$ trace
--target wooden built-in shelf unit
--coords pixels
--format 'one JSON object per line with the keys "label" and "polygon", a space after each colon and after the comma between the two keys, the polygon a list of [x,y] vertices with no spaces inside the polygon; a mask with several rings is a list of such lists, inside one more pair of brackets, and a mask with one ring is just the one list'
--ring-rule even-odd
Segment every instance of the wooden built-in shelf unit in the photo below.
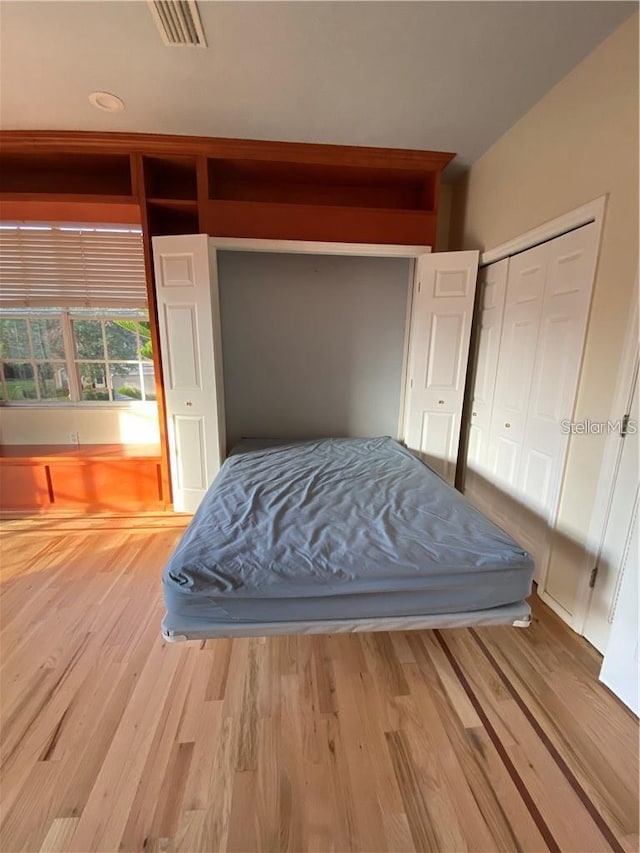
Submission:
{"label": "wooden built-in shelf unit", "polygon": [[69,221],[140,222],[143,235],[162,442],[162,478],[164,495],[170,495],[167,446],[164,434],[165,416],[150,238],[157,235],[204,233],[216,236],[435,246],[441,172],[455,155],[441,152],[144,134],[37,131],[0,131],[0,219],[65,219]]}
{"label": "wooden built-in shelf unit", "polygon": [[140,511],[161,510],[165,508],[161,475],[161,452],[158,446],[108,445],[87,445],[80,447],[65,445],[6,445],[0,448],[0,511],[30,512],[61,509],[87,512],[108,511]]}
{"label": "wooden built-in shelf unit", "polygon": [[0,200],[7,215],[13,202],[54,201],[131,204],[140,206],[145,237],[163,234],[200,233],[222,236],[329,241],[433,245],[435,240],[441,172],[455,155],[439,152],[144,134],[6,131],[0,134]]}

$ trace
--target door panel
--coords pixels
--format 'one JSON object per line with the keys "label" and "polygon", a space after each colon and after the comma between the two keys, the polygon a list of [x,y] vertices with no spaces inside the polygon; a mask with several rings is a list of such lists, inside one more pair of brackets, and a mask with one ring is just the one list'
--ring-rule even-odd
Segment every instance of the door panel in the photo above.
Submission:
{"label": "door panel", "polygon": [[[640,408],[638,398],[638,378],[636,374],[631,403],[627,410],[630,414],[632,427],[622,441],[621,451],[618,459],[614,490],[606,523],[606,529],[598,562],[598,572],[583,630],[584,635],[601,653],[606,654],[611,627],[616,617],[616,610],[620,605],[621,589],[625,572],[637,572],[638,553],[637,530],[638,494],[640,486],[640,435],[638,428],[640,417]],[[638,591],[636,586],[635,592],[636,600]]]}
{"label": "door panel", "polygon": [[563,408],[564,402],[563,398],[566,389],[570,364],[572,343],[576,334],[576,325],[570,316],[555,315],[543,319],[539,337],[538,350],[539,361],[531,406],[532,416],[557,424],[566,412]]}
{"label": "door panel", "polygon": [[[459,269],[436,269],[434,275],[434,282],[433,293],[436,298],[457,297],[467,297],[469,288],[469,279],[466,267]],[[434,256],[428,256],[430,259]]]}
{"label": "door panel", "polygon": [[208,473],[204,448],[206,444],[204,419],[200,417],[175,415],[173,420],[174,426],[177,469],[177,475],[180,491],[194,491],[206,489],[208,480]]}
{"label": "door panel", "polygon": [[432,413],[424,412],[423,416],[420,445],[420,449],[422,460],[435,469],[451,483],[455,480],[455,463],[448,457],[452,443],[452,437],[456,430],[456,421],[454,415],[450,413]]}
{"label": "door panel", "polygon": [[193,288],[195,283],[194,274],[193,257],[190,251],[185,252],[176,252],[164,254],[160,253],[160,274],[156,280],[156,284],[160,289],[182,287]]}
{"label": "door panel", "polygon": [[523,457],[522,483],[521,488],[523,505],[528,509],[539,514],[543,520],[547,521],[550,507],[549,503],[551,496],[551,487],[553,480],[554,465],[555,461],[553,456],[543,453],[531,448],[525,447]]}
{"label": "door panel", "polygon": [[544,293],[547,246],[539,246],[510,259],[493,407],[490,430],[491,440],[488,450],[488,477],[495,486],[492,508],[496,519],[512,533],[520,528],[523,507],[522,484],[519,477],[532,377],[535,361],[539,325]]}
{"label": "door panel", "polygon": [[486,433],[472,421],[469,426],[468,442],[467,449],[467,464],[465,476],[465,485],[464,492],[469,497],[478,490],[478,486],[480,477],[480,465],[486,454],[485,443]]}
{"label": "door panel", "polygon": [[516,481],[515,481],[519,458],[520,448],[519,442],[510,439],[504,436],[496,437],[495,446],[494,481],[498,487],[506,492],[515,491],[516,487]]}
{"label": "door panel", "polygon": [[197,329],[197,317],[193,305],[165,305],[164,309],[166,333],[169,339],[181,342],[179,347],[171,347],[168,353],[168,385],[171,390],[202,390],[200,363],[200,353]]}
{"label": "door panel", "polygon": [[503,321],[509,259],[505,259],[480,270],[478,284],[481,289],[482,308],[479,320],[480,329],[478,340],[469,432],[465,478],[465,494],[482,509],[490,511],[493,490],[489,487],[490,473],[490,431]]}
{"label": "door panel", "polygon": [[460,385],[460,366],[465,357],[463,349],[465,326],[465,316],[461,313],[447,314],[433,313],[432,317],[430,339],[430,348],[427,365],[426,389],[456,391]]}
{"label": "door panel", "polygon": [[501,372],[498,400],[499,404],[506,414],[517,417],[526,414],[529,392],[529,384],[535,353],[537,334],[537,326],[535,313],[531,311],[531,316],[516,320],[508,316],[506,321],[511,321],[508,331],[505,354],[507,359]]}
{"label": "door panel", "polygon": [[153,238],[156,285],[165,392],[172,483],[175,510],[194,512],[219,469],[223,457],[224,427],[222,412],[222,393],[218,297],[215,258],[210,262],[208,237],[204,235]]}
{"label": "door panel", "polygon": [[524,451],[518,476],[522,485],[521,494],[523,503],[532,514],[530,522],[536,530],[534,555],[537,567],[537,580],[543,582],[550,543],[550,532],[554,522],[561,488],[569,437],[562,428],[562,421],[573,418],[597,254],[596,225],[590,224],[560,237],[548,243],[547,272],[531,386],[531,397],[523,440]]}
{"label": "door panel", "polygon": [[620,573],[620,581],[614,609],[610,620],[610,631],[600,677],[601,681],[611,689],[637,716],[640,712],[639,681],[640,662],[639,647],[640,640],[639,627],[639,607],[638,592],[639,570],[638,499],[637,496],[628,536],[625,541],[626,546]]}
{"label": "door panel", "polygon": [[487,406],[492,403],[495,383],[495,374],[497,367],[497,358],[499,350],[499,337],[500,329],[497,322],[494,322],[493,318],[483,319],[481,321],[481,337],[479,344],[477,362],[476,379],[473,402],[482,406]]}
{"label": "door panel", "polygon": [[453,485],[457,457],[462,406],[477,272],[478,252],[468,252],[428,254],[420,257],[417,262],[411,318],[405,436],[406,444],[418,454]]}

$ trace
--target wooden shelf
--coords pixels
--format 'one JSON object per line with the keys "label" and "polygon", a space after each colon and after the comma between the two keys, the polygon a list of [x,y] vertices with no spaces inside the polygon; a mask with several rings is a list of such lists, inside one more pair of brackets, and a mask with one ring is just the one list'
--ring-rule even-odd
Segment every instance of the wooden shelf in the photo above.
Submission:
{"label": "wooden shelf", "polygon": [[429,211],[349,207],[336,206],[248,202],[244,201],[210,200],[204,207],[204,219],[202,226],[205,232],[217,236],[328,241],[340,241],[374,243],[394,243],[424,245],[434,245],[436,232],[436,213]]}
{"label": "wooden shelf", "polygon": [[125,154],[65,153],[54,151],[40,154],[36,157],[28,153],[7,151],[3,148],[0,157],[0,191],[4,193],[27,193],[75,196],[131,197],[132,191],[130,157]]}
{"label": "wooden shelf", "polygon": [[138,205],[138,198],[132,195],[114,195],[79,193],[75,194],[61,193],[31,192],[10,192],[0,192],[0,203],[9,201],[22,202],[44,202],[75,204],[101,204],[105,203],[127,205]]}
{"label": "wooden shelf", "polygon": [[437,175],[435,171],[388,168],[357,167],[336,163],[280,162],[209,158],[208,163],[208,194],[210,199],[216,200],[324,205],[336,207],[355,207],[363,209],[435,210]]}
{"label": "wooden shelf", "polygon": [[197,193],[196,161],[194,157],[169,155],[161,157],[143,156],[143,166],[145,190],[148,197],[168,199],[197,201]]}
{"label": "wooden shelf", "polygon": [[160,207],[176,210],[186,210],[197,211],[198,207],[198,204],[196,200],[191,200],[172,198],[147,198],[147,203]]}
{"label": "wooden shelf", "polygon": [[147,218],[150,235],[155,236],[196,233],[200,232],[197,202],[186,202],[179,200],[163,200],[147,200]]}

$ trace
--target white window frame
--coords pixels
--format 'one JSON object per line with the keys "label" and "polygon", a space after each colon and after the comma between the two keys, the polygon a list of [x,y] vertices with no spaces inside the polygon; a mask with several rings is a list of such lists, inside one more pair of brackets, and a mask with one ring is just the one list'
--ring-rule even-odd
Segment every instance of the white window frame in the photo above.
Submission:
{"label": "white window frame", "polygon": [[[123,308],[121,317],[117,312],[105,314],[106,311],[114,311],[114,307],[94,308],[90,313],[74,314],[74,308],[60,308],[53,312],[35,306],[6,314],[0,310],[0,318],[7,318],[27,320],[38,319],[55,319],[61,321],[64,355],[63,359],[43,359],[35,358],[31,329],[31,324],[27,321],[27,331],[31,353],[29,358],[17,358],[0,359],[0,382],[3,394],[0,406],[14,408],[93,408],[127,408],[156,403],[155,397],[151,399],[146,398],[143,367],[146,362],[141,359],[109,359],[105,328],[105,322],[111,320],[126,320],[137,319],[149,322],[149,313],[144,309],[145,317],[133,317]],[[28,364],[34,367],[34,378],[39,387],[36,368],[39,363],[64,363],[67,372],[69,387],[69,399],[53,398],[16,401],[9,399],[8,389],[4,371],[4,361],[14,364]],[[73,328],[74,320],[101,321],[103,353],[104,358],[82,359],[77,358],[76,343]],[[112,386],[110,364],[128,364],[138,367],[141,389],[142,399],[120,400],[113,399],[114,390]],[[80,369],[83,364],[105,364],[105,384],[111,400],[83,400]],[[147,362],[154,365],[153,359]]]}

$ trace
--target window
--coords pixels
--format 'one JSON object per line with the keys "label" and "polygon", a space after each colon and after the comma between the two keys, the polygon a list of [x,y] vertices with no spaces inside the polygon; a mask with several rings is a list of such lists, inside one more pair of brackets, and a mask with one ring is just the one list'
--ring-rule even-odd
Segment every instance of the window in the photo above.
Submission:
{"label": "window", "polygon": [[0,309],[0,350],[1,394],[3,401],[24,403],[37,402],[73,402],[90,401],[115,402],[155,400],[155,383],[147,312],[137,310],[95,309]]}
{"label": "window", "polygon": [[110,403],[155,400],[155,385],[146,297],[146,282],[140,229],[127,226],[95,226],[42,223],[1,223],[0,228],[0,398],[4,403],[97,402]]}

